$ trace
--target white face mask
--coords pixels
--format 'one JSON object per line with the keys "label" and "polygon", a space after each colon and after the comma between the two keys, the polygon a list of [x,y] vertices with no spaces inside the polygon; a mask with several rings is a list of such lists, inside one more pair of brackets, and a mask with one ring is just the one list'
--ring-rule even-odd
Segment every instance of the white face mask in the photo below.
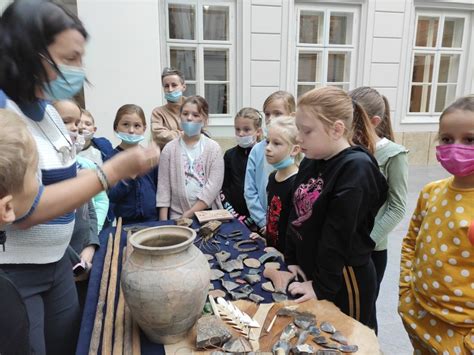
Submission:
{"label": "white face mask", "polygon": [[256,141],[256,136],[254,135],[251,135],[247,136],[242,136],[244,137],[237,136],[235,137],[238,145],[243,148],[248,148],[254,145]]}
{"label": "white face mask", "polygon": [[82,129],[82,134],[85,140],[85,141],[89,141],[93,138],[94,134],[95,133],[88,130],[84,129],[83,131]]}

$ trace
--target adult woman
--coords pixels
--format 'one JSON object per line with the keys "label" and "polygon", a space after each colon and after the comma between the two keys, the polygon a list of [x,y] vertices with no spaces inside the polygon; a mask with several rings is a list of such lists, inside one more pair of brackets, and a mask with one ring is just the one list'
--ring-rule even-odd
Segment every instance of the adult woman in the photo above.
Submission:
{"label": "adult woman", "polygon": [[[82,59],[87,33],[78,19],[59,6],[49,1],[33,0],[19,0],[11,4],[5,11],[0,19],[0,106],[16,112],[23,118],[35,140],[39,156],[39,167],[43,184],[47,186],[42,196],[38,196],[39,202],[36,210],[28,213],[21,225],[25,230],[7,230],[6,252],[0,255],[0,266],[17,288],[26,306],[30,324],[29,336],[31,351],[37,354],[69,354],[74,352],[79,324],[79,307],[69,262],[64,254],[72,233],[74,214],[72,210],[125,176],[146,171],[144,163],[150,157],[148,168],[157,162],[157,155],[144,150],[132,152],[139,161],[136,165],[120,166],[131,157],[120,157],[96,172],[91,171],[69,182],[63,181],[76,176],[75,150],[60,117],[48,100],[69,99],[81,89],[85,76],[82,66]],[[57,217],[47,223],[37,224],[47,219]]]}
{"label": "adult woman", "polygon": [[151,124],[151,128],[153,140],[163,149],[166,144],[172,140],[181,136],[182,135],[182,131],[180,119],[180,109],[185,99],[182,94],[186,89],[185,78],[183,73],[175,68],[168,67],[163,70],[161,78],[162,80],[162,85],[167,103],[163,106],[157,107],[152,111]]}

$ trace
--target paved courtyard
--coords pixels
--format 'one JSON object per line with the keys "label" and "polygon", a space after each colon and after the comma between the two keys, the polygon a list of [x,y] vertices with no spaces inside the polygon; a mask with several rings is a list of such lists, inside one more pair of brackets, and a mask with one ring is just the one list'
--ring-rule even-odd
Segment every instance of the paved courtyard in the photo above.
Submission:
{"label": "paved courtyard", "polygon": [[449,176],[447,172],[439,166],[410,166],[407,208],[407,212],[403,220],[389,236],[388,255],[388,263],[377,304],[377,312],[379,328],[379,340],[382,352],[386,355],[403,355],[412,354],[413,350],[397,312],[399,267],[401,244],[407,230],[411,216],[415,208],[419,192],[426,183]]}

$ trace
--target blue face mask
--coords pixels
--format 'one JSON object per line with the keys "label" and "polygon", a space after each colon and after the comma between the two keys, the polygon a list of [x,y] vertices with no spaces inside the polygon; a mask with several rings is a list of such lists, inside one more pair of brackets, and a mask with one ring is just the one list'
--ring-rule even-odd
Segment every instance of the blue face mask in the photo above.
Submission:
{"label": "blue face mask", "polygon": [[167,93],[165,93],[165,99],[170,102],[172,102],[174,103],[179,101],[182,96],[182,91],[178,90],[175,90],[175,91]]}
{"label": "blue face mask", "polygon": [[294,164],[295,162],[295,161],[294,157],[288,156],[287,157],[276,163],[272,165],[275,170],[281,170],[286,168]]}
{"label": "blue face mask", "polygon": [[192,137],[197,135],[201,133],[201,131],[203,124],[200,122],[187,122],[187,121],[181,123],[184,132],[188,137]]}
{"label": "blue face mask", "polygon": [[51,100],[61,100],[70,99],[80,91],[83,86],[85,79],[85,70],[81,67],[65,66],[67,65],[58,64],[58,66],[60,73],[56,79],[47,83],[43,85],[43,90],[47,98]]}
{"label": "blue face mask", "polygon": [[144,140],[144,136],[143,135],[127,134],[129,133],[119,132],[115,132],[116,136],[124,142],[124,143],[132,145],[137,144],[143,140]]}

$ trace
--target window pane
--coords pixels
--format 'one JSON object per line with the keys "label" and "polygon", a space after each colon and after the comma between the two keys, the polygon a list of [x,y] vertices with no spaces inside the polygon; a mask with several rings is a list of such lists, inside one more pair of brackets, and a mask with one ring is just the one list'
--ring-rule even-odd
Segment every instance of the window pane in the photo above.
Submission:
{"label": "window pane", "polygon": [[443,83],[453,83],[457,82],[458,76],[459,67],[460,55],[441,55],[440,60],[439,73],[438,82]]}
{"label": "window pane", "polygon": [[349,13],[332,13],[330,18],[329,44],[352,44],[352,31],[353,15]]}
{"label": "window pane", "polygon": [[193,5],[169,4],[168,11],[169,9],[169,33],[170,39],[182,39],[195,40],[195,9]]}
{"label": "window pane", "polygon": [[183,94],[186,97],[192,96],[196,95],[196,86],[197,85],[193,84],[186,83],[186,89]]}
{"label": "window pane", "polygon": [[349,53],[333,52],[334,53],[329,52],[328,57],[328,61],[327,82],[344,82],[349,81],[350,58]]}
{"label": "window pane", "polygon": [[442,40],[442,47],[461,47],[462,43],[463,32],[464,26],[464,18],[446,18],[444,24],[444,28]]}
{"label": "window pane", "polygon": [[184,75],[186,80],[196,80],[195,59],[195,49],[170,49],[170,65],[182,71]]}
{"label": "window pane", "polygon": [[433,17],[419,16],[418,20],[415,45],[422,47],[435,47],[436,45],[439,17]]}
{"label": "window pane", "polygon": [[228,114],[228,89],[227,84],[205,84],[205,97],[209,105],[209,114]]}
{"label": "window pane", "polygon": [[305,93],[315,88],[315,86],[313,85],[298,85],[297,92],[297,97],[299,97]]}
{"label": "window pane", "polygon": [[321,70],[321,57],[320,53],[299,53],[298,70],[298,81],[303,82],[320,82],[321,80],[320,76]]}
{"label": "window pane", "polygon": [[204,80],[221,81],[228,81],[227,77],[228,69],[227,71],[228,62],[227,58],[228,52],[220,50],[204,50]]}
{"label": "window pane", "polygon": [[322,44],[323,28],[323,13],[315,12],[301,11],[300,16],[299,41],[301,43]]}
{"label": "window pane", "polygon": [[433,54],[415,54],[414,59],[412,82],[426,83],[430,83],[432,79],[433,70],[434,56]]}
{"label": "window pane", "polygon": [[421,85],[419,86],[412,86],[410,102],[410,112],[428,112],[429,108],[430,100],[431,89],[431,85]]}
{"label": "window pane", "polygon": [[435,105],[435,112],[442,112],[447,105],[451,103],[455,100],[456,90],[456,86],[455,84],[453,85],[446,85],[440,86],[440,84],[437,88],[437,91]]}
{"label": "window pane", "polygon": [[229,24],[229,8],[225,6],[215,6],[203,5],[203,20],[204,28],[203,39],[206,40],[224,41],[228,40]]}

